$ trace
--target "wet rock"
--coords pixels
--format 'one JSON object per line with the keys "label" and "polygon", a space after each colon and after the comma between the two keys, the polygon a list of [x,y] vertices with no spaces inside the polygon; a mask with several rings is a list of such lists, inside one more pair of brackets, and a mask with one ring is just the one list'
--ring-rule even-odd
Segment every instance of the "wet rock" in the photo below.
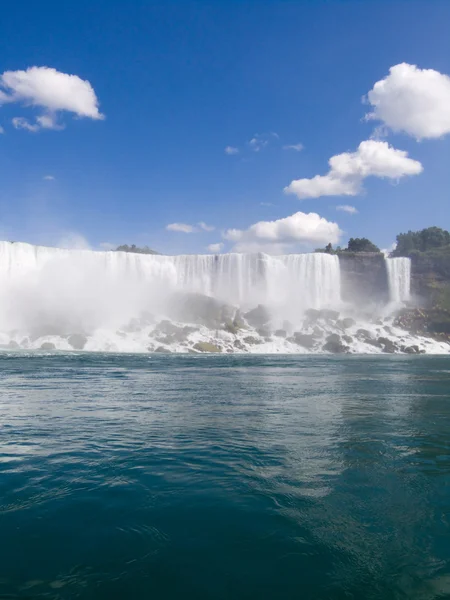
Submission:
{"label": "wet rock", "polygon": [[354,319],[349,317],[342,319],[337,322],[337,325],[343,329],[347,329],[355,325],[356,323]]}
{"label": "wet rock", "polygon": [[267,339],[270,339],[272,333],[270,328],[267,326],[263,327],[261,327],[256,330],[258,334],[259,335]]}
{"label": "wet rock", "polygon": [[311,308],[306,310],[305,310],[304,314],[306,318],[310,320],[311,321],[315,321],[319,319],[321,315],[321,311],[316,309]]}
{"label": "wet rock", "polygon": [[358,329],[356,333],[356,337],[361,340],[365,341],[368,339],[372,339],[372,334],[368,330],[360,328],[361,329]]}
{"label": "wet rock", "polygon": [[324,335],[324,333],[322,329],[319,328],[321,327],[315,326],[313,330],[313,335],[317,338],[322,338]]}
{"label": "wet rock", "polygon": [[382,347],[384,353],[395,353],[398,349],[397,345],[391,340],[388,338],[382,337],[378,337],[378,342]]}
{"label": "wet rock", "polygon": [[241,350],[246,350],[246,346],[243,344],[241,340],[237,339],[236,339],[233,344],[236,349]]}
{"label": "wet rock", "polygon": [[159,334],[172,335],[184,330],[183,328],[173,323],[169,320],[163,320],[155,327],[154,332],[155,334]]}
{"label": "wet rock", "polygon": [[326,342],[335,343],[339,343],[341,340],[340,336],[334,332],[326,337]]}
{"label": "wet rock", "polygon": [[420,349],[417,345],[413,345],[411,346],[402,346],[401,349],[402,352],[408,354],[418,354],[420,353]]}
{"label": "wet rock", "polygon": [[41,344],[40,349],[45,350],[55,350],[56,348],[55,344],[51,342],[45,342]]}
{"label": "wet rock", "polygon": [[279,329],[275,331],[274,334],[276,337],[285,338],[287,337],[287,331],[284,329]]}
{"label": "wet rock", "polygon": [[336,321],[339,317],[340,312],[330,309],[321,309],[320,312],[320,318],[321,318],[327,321]]}
{"label": "wet rock", "polygon": [[73,334],[68,337],[68,342],[73,349],[79,350],[83,350],[88,340],[86,336],[83,334]]}
{"label": "wet rock", "polygon": [[307,349],[312,349],[317,341],[314,336],[309,334],[305,334],[300,332],[295,332],[291,338],[294,343]]}
{"label": "wet rock", "polygon": [[222,352],[221,348],[209,342],[197,342],[193,347],[194,350],[198,350],[199,352],[212,353],[218,353]]}
{"label": "wet rock", "polygon": [[393,335],[392,332],[392,331],[391,327],[385,325],[383,328],[385,332],[389,335]]}
{"label": "wet rock", "polygon": [[348,344],[351,344],[353,342],[353,338],[349,335],[343,335],[342,338],[342,340]]}
{"label": "wet rock", "polygon": [[260,339],[253,336],[246,336],[243,340],[246,344],[253,345],[259,345],[263,343],[263,340]]}
{"label": "wet rock", "polygon": [[171,350],[168,349],[162,346],[158,346],[154,351],[156,353],[171,353]]}
{"label": "wet rock", "polygon": [[16,341],[12,340],[6,345],[6,348],[14,350],[20,348],[20,346]]}
{"label": "wet rock", "polygon": [[343,344],[342,343],[340,339],[337,341],[335,339],[327,341],[323,346],[321,350],[335,354],[345,353],[349,351],[349,347]]}
{"label": "wet rock", "polygon": [[169,314],[175,319],[180,321],[200,324],[212,329],[217,329],[221,328],[222,323],[232,321],[236,313],[236,309],[212,297],[201,294],[191,293],[184,293],[182,294],[174,294],[168,303]]}
{"label": "wet rock", "polygon": [[265,306],[260,304],[254,309],[244,314],[246,320],[252,327],[257,328],[263,327],[265,325],[269,322],[271,318],[270,314],[268,310]]}

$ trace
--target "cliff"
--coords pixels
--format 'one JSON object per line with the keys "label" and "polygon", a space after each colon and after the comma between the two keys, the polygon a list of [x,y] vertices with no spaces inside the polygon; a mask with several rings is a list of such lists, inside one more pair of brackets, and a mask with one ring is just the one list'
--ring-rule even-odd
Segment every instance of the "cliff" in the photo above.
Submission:
{"label": "cliff", "polygon": [[341,294],[343,300],[361,305],[374,304],[386,304],[389,299],[389,290],[385,256],[381,253],[369,253],[361,252],[357,253],[349,252],[338,253],[341,273]]}

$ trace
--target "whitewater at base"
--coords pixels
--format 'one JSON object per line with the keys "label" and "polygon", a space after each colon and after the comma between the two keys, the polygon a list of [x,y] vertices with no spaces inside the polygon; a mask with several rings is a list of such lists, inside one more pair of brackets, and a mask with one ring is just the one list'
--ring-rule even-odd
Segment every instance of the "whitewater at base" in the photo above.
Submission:
{"label": "whitewater at base", "polygon": [[238,254],[169,256],[48,248],[22,243],[0,242],[0,347],[5,350],[132,352],[311,353],[449,353],[450,347],[446,342],[413,335],[395,326],[395,311],[410,299],[410,260],[401,258],[385,260],[390,297],[389,305],[357,306],[342,302],[340,265],[338,256],[320,253],[273,256],[262,254]]}

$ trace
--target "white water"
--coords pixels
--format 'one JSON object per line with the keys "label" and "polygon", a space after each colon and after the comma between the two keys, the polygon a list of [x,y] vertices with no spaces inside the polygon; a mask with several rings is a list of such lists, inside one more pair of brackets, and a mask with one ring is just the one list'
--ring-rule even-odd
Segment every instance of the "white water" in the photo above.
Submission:
{"label": "white water", "polygon": [[[397,328],[385,317],[383,323],[376,314],[372,320],[357,320],[352,307],[341,303],[340,270],[338,257],[320,253],[301,254],[274,257],[263,254],[237,254],[174,256],[144,255],[116,252],[97,252],[39,247],[23,243],[0,242],[0,347],[29,349],[54,348],[61,350],[73,350],[70,334],[84,334],[84,350],[145,352],[163,348],[175,352],[194,351],[197,343],[206,341],[217,345],[222,352],[263,352],[267,353],[320,352],[330,333],[341,336],[351,352],[381,352],[382,348],[366,343],[357,332],[363,326],[373,338],[391,336],[400,352],[403,345],[417,344],[423,352],[448,352],[449,345],[411,336]],[[295,329],[317,337],[313,348],[307,349],[288,339],[243,328],[234,333],[194,321],[188,333],[174,340],[167,338],[167,333],[157,329],[162,318],[173,319],[172,301],[191,292],[213,297],[245,312],[263,303],[271,313],[271,331],[285,327],[282,320],[289,320]],[[397,302],[409,300],[410,263],[403,259],[387,259],[391,298]],[[303,316],[306,308],[333,308],[341,311],[341,317],[352,316],[357,321],[344,331],[337,317],[332,322],[324,318],[312,324]],[[186,323],[178,323],[179,332]]]}
{"label": "white water", "polygon": [[308,307],[320,308],[339,305],[340,299],[340,281],[339,262],[337,257],[324,254],[307,254],[273,257],[263,254],[190,255],[178,256],[143,255],[120,252],[98,252],[40,247],[22,243],[0,242],[0,330],[18,328],[25,332],[44,324],[51,324],[67,333],[74,330],[92,331],[98,328],[119,327],[143,311],[163,313],[168,296],[175,292],[194,292],[213,297],[244,309],[264,304],[278,311],[283,318],[300,314]]}
{"label": "white water", "polygon": [[395,304],[399,304],[410,301],[411,260],[408,258],[387,258],[386,263],[390,296],[390,301]]}

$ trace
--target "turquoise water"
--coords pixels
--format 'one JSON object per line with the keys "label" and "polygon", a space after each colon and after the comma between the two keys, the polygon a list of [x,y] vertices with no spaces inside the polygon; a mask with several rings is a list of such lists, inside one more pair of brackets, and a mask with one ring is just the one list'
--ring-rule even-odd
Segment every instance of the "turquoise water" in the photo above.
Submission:
{"label": "turquoise water", "polygon": [[0,357],[0,598],[91,599],[207,599],[450,599],[450,362],[447,357],[357,356],[196,356],[68,355],[24,357],[19,354]]}

